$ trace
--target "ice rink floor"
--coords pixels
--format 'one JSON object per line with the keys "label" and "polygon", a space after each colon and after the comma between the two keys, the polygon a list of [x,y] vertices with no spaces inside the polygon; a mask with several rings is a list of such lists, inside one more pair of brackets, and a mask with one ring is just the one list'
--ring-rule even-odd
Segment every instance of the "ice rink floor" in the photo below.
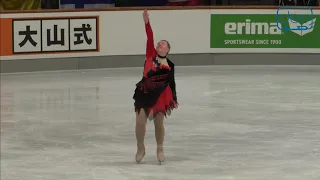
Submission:
{"label": "ice rink floor", "polygon": [[142,68],[90,70],[86,71],[52,72],[45,72],[26,74],[1,75],[1,180],[320,180],[320,66],[215,66],[213,67],[176,67],[176,78],[178,97],[180,106],[165,122],[166,129],[165,148],[166,161],[164,165],[157,165],[153,122],[148,122],[146,140],[146,155],[142,164],[135,164],[134,159],[136,148],[134,130],[135,120],[132,97],[135,86],[142,76]]}

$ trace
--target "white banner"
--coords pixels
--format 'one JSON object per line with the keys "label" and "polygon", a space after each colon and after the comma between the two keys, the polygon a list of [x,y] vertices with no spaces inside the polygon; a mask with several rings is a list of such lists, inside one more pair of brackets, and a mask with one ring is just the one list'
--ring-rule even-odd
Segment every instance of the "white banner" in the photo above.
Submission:
{"label": "white banner", "polygon": [[[27,59],[44,58],[73,57],[98,56],[129,55],[140,55],[145,53],[146,39],[144,24],[141,11],[94,11],[90,12],[76,12],[42,13],[1,14],[1,29],[12,19],[12,29],[8,28],[5,31],[8,37],[3,37],[3,33],[1,33],[1,60]],[[150,11],[150,21],[154,32],[155,42],[164,39],[168,40],[172,46],[171,54],[210,53],[313,53],[320,53],[320,49],[315,49],[265,48],[257,49],[251,48],[234,48],[230,49],[218,48],[210,48],[211,18],[212,13],[221,14],[227,13],[234,14],[275,14],[277,10],[264,10],[260,9],[250,10],[246,9],[232,10],[220,10],[200,9],[198,10],[158,10]],[[10,30],[12,42],[7,46],[4,42],[10,40]],[[320,14],[320,10],[313,10],[316,15]]]}

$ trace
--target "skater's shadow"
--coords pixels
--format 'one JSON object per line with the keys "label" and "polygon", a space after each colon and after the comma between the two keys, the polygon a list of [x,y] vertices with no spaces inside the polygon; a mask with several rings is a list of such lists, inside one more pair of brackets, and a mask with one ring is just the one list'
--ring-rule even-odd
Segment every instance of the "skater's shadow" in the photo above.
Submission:
{"label": "skater's shadow", "polygon": [[[142,162],[138,163],[133,159],[123,160],[124,161],[108,162],[102,162],[96,163],[93,165],[98,166],[118,166],[127,167],[125,166],[131,167],[134,165],[159,165],[159,163],[155,157],[145,157]],[[166,159],[164,163],[163,164],[179,162],[187,161],[190,159],[186,157],[176,156],[166,156]]]}

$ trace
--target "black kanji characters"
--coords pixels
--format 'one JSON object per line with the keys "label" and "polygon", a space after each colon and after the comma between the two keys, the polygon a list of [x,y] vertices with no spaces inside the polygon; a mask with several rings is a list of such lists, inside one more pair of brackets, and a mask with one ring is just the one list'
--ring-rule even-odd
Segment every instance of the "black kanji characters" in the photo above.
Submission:
{"label": "black kanji characters", "polygon": [[37,44],[32,37],[32,35],[37,35],[37,31],[31,31],[30,26],[26,26],[26,30],[24,31],[19,31],[19,35],[24,35],[25,37],[23,41],[19,43],[20,48],[21,47],[25,45],[28,41],[35,47]]}
{"label": "black kanji characters", "polygon": [[86,42],[86,43],[90,45],[92,43],[92,39],[87,37],[87,31],[91,31],[92,29],[90,25],[91,24],[82,24],[82,27],[80,28],[74,28],[74,32],[79,32],[74,34],[74,35],[77,39],[74,43],[75,45],[82,44],[84,41],[80,38],[83,36]]}
{"label": "black kanji characters", "polygon": [[45,18],[43,19],[33,19],[13,20],[13,29],[14,53],[55,52],[79,51],[96,50],[98,47],[98,35],[97,18]]}
{"label": "black kanji characters", "polygon": [[53,33],[54,37],[53,35],[53,40],[51,40],[51,29],[47,29],[47,46],[55,45],[59,45],[64,46],[65,44],[64,29],[60,29],[60,34],[61,36],[59,41],[58,38],[58,25],[54,25]]}

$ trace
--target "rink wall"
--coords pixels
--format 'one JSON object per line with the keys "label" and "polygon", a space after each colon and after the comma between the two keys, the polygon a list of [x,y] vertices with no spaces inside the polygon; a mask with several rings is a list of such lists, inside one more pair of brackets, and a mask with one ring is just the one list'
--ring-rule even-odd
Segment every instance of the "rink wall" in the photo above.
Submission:
{"label": "rink wall", "polygon": [[[320,65],[320,7],[309,9],[290,9],[275,7],[160,7],[148,8],[156,42],[166,38],[171,44],[172,48],[170,57],[178,65],[274,65]],[[143,65],[146,39],[143,21],[141,15],[141,8],[112,8],[108,9],[102,9],[75,11],[71,10],[58,11],[54,10],[17,12],[1,12],[0,50],[1,60],[1,73],[39,71],[88,69],[126,67],[139,67]],[[293,15],[288,18],[288,12]],[[306,29],[297,29],[301,27]]]}

